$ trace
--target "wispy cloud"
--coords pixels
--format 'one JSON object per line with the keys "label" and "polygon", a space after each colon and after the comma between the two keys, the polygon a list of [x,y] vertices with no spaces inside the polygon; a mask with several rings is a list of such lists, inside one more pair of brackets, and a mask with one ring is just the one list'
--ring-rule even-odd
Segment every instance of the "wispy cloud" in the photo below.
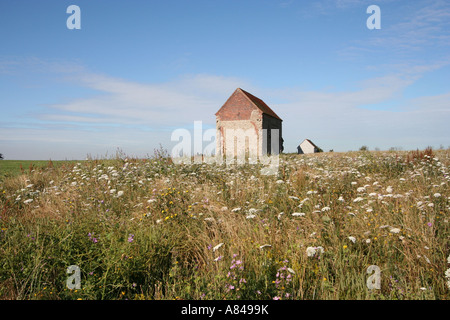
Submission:
{"label": "wispy cloud", "polygon": [[41,119],[56,121],[73,121],[91,123],[106,123],[146,125],[150,127],[179,126],[197,120],[214,123],[214,114],[231,92],[246,82],[236,78],[229,78],[211,75],[199,75],[185,76],[168,83],[147,84],[135,82],[103,75],[93,74],[83,74],[77,76],[75,80],[79,85],[98,91],[97,95],[86,98],[81,98],[67,102],[48,105],[49,111],[56,111],[42,114]]}
{"label": "wispy cloud", "polygon": [[401,2],[393,10],[392,6],[389,11],[385,11],[382,3],[379,4],[381,9],[381,30],[376,30],[369,33],[365,39],[359,39],[349,43],[339,51],[340,56],[352,59],[366,55],[369,53],[377,54],[382,53],[400,59],[410,59],[415,56],[420,52],[432,49],[435,54],[441,54],[441,59],[445,59],[449,57],[448,50],[450,43],[450,2],[438,0],[439,1],[425,1]]}

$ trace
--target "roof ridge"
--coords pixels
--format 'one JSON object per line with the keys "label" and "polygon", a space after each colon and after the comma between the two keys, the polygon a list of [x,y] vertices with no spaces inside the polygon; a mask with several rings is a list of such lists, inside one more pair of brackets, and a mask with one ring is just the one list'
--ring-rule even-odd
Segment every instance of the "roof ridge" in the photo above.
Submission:
{"label": "roof ridge", "polygon": [[261,99],[248,92],[241,88],[237,88],[236,90],[239,90],[246,95],[253,104],[264,113],[268,115],[278,119],[282,121],[282,120],[266,103]]}

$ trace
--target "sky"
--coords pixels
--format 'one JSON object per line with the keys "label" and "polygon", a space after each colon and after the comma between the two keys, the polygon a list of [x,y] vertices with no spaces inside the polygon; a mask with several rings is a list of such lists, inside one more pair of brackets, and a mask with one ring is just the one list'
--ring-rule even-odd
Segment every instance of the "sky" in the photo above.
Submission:
{"label": "sky", "polygon": [[[294,152],[303,139],[309,139],[325,151],[344,152],[366,146],[371,150],[441,148],[450,147],[450,1],[334,0],[311,1],[289,0],[130,0],[126,1],[106,0],[0,0],[0,151],[5,159],[30,160],[77,160],[115,156],[117,152],[133,157],[148,157],[161,147],[169,152],[179,141],[172,141],[172,133],[179,128],[188,129],[194,141],[194,123],[200,120],[204,131],[215,127],[215,114],[237,87],[241,88],[264,100],[283,120],[284,152]],[[379,6],[380,29],[368,29],[367,21],[375,17],[373,11],[367,12],[369,5]],[[80,20],[74,20],[74,11],[66,11],[71,4],[80,7]],[[79,21],[80,29],[68,29],[68,21]]]}

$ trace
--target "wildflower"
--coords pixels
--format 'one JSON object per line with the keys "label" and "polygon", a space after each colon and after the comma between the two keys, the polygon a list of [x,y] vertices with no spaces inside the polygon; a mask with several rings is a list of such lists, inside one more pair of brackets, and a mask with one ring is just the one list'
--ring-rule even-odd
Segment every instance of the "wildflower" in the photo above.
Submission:
{"label": "wildflower", "polygon": [[292,213],[292,216],[305,216],[305,213],[301,213],[296,212]]}
{"label": "wildflower", "polygon": [[220,256],[214,259],[215,262],[216,260],[216,262],[221,260],[223,257],[224,256]]}
{"label": "wildflower", "polygon": [[29,203],[33,202],[33,199],[28,199],[24,201],[25,204],[29,204]]}
{"label": "wildflower", "polygon": [[389,185],[386,189],[386,192],[390,194],[393,192],[393,188],[390,186]]}
{"label": "wildflower", "polygon": [[355,243],[356,242],[356,238],[352,236],[349,236],[348,238],[351,242]]}
{"label": "wildflower", "polygon": [[213,248],[213,252],[219,249],[224,243],[220,243],[214,247]]}
{"label": "wildflower", "polygon": [[134,238],[134,234],[129,234],[128,241],[129,243],[133,242]]}
{"label": "wildflower", "polygon": [[445,271],[445,276],[448,278],[450,278],[450,268]]}
{"label": "wildflower", "polygon": [[315,253],[319,253],[319,254],[324,252],[323,247],[319,246],[317,247],[308,247],[306,250],[307,256],[309,257],[313,257],[317,254]]}
{"label": "wildflower", "polygon": [[124,191],[118,191],[117,193],[117,197],[121,197],[124,193]]}
{"label": "wildflower", "polygon": [[[273,247],[269,244],[263,244],[265,245],[261,245],[259,248],[261,249]],[[449,258],[450,260],[450,255]]]}
{"label": "wildflower", "polygon": [[437,198],[441,196],[441,194],[439,193],[435,193],[434,196],[435,197]]}
{"label": "wildflower", "polygon": [[392,233],[396,233],[396,234],[400,232],[401,230],[398,228],[394,228],[390,229],[391,234]]}

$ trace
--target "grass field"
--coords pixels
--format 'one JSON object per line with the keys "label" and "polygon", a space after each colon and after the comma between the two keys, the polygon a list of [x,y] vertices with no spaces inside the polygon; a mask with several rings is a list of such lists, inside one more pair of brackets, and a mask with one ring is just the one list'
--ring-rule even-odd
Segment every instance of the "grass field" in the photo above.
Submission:
{"label": "grass field", "polygon": [[[207,164],[176,165],[167,157],[161,154],[145,159],[114,159],[52,164],[34,162],[36,170],[17,169],[18,163],[0,161],[0,168],[10,173],[0,181],[0,299],[270,299],[450,299],[450,267],[449,180],[450,150],[426,150],[421,151],[323,153],[311,155],[281,155],[278,175],[261,175],[259,165],[228,166]],[[72,275],[66,271],[70,265],[80,269],[80,288],[73,288]],[[376,266],[377,274],[368,273],[369,266]],[[379,288],[371,281],[378,278]]]}
{"label": "grass field", "polygon": [[7,177],[11,177],[16,176],[22,174],[29,173],[33,170],[45,168],[57,167],[77,162],[78,161],[57,161],[47,160],[49,161],[41,160],[0,160],[0,181]]}

